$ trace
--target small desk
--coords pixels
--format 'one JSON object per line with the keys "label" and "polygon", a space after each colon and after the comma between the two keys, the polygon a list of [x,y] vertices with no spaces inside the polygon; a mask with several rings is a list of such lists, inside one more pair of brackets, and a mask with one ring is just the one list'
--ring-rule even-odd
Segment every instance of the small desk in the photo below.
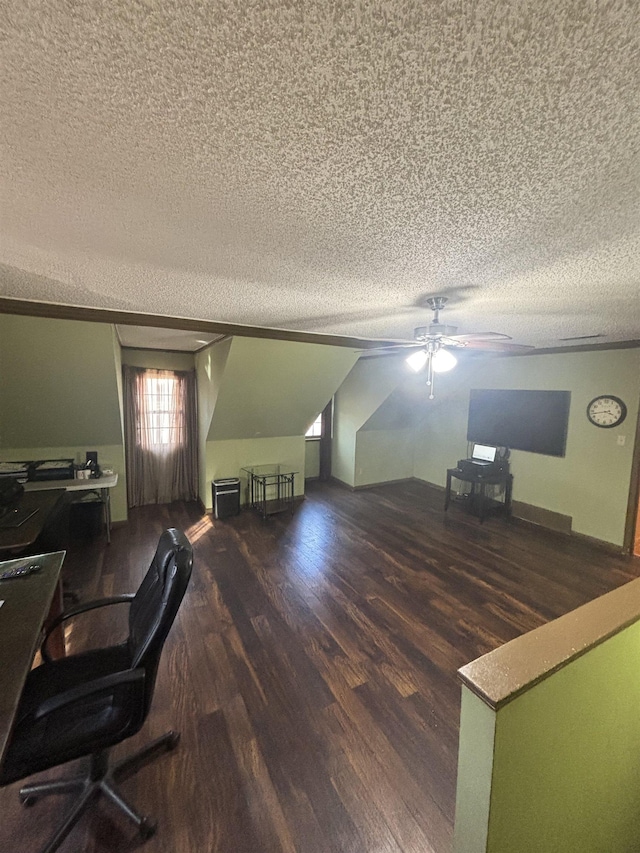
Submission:
{"label": "small desk", "polygon": [[240,469],[248,475],[249,495],[249,505],[260,512],[265,520],[270,515],[285,511],[293,512],[294,504],[294,479],[297,472],[291,471],[286,467],[279,464],[270,464],[245,467]]}
{"label": "small desk", "polygon": [[0,764],[3,759],[24,685],[40,641],[43,624],[55,612],[60,588],[59,579],[65,552],[47,554],[0,562],[0,573],[19,564],[38,563],[44,567],[39,573],[12,580],[0,581],[0,601],[4,602],[0,607],[0,669],[2,681],[0,692]]}
{"label": "small desk", "polygon": [[459,468],[447,469],[445,500],[444,510],[447,511],[450,503],[452,478],[472,483],[472,497],[475,496],[476,486],[479,486],[479,501],[478,514],[480,522],[483,523],[487,509],[486,485],[492,485],[503,486],[505,490],[503,509],[504,515],[511,516],[511,504],[513,475],[506,471],[487,475],[474,475],[469,472],[462,472]]}
{"label": "small desk", "polygon": [[108,544],[111,540],[110,532],[111,527],[110,489],[114,488],[118,481],[118,474],[109,474],[96,479],[70,479],[64,480],[30,481],[24,484],[25,492],[40,492],[55,489],[63,489],[69,492],[94,491],[99,495],[103,508],[103,512]]}

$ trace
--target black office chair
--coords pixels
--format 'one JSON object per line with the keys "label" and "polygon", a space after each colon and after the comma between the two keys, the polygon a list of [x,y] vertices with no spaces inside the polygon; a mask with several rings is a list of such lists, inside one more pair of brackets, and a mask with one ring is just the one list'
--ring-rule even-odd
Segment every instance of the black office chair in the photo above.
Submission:
{"label": "black office chair", "polygon": [[[180,736],[171,730],[135,754],[109,767],[108,748],[139,732],[146,718],[152,701],[155,680],[163,645],[185,593],[191,573],[193,560],[192,547],[183,533],[170,528],[162,534],[149,570],[136,593],[107,598],[73,607],[52,623],[42,645],[45,662],[29,674],[18,710],[17,721],[0,773],[0,785],[5,785],[33,774],[86,755],[91,756],[88,776],[29,784],[18,792],[22,802],[29,806],[48,794],[81,791],[81,796],[42,853],[54,853],[93,800],[103,793],[137,825],[142,838],[150,838],[157,825],[133,809],[116,790],[114,780],[125,777],[162,751],[174,749]],[[48,634],[64,620],[92,609],[120,602],[130,602],[128,638],[125,642],[52,661],[45,650]]]}

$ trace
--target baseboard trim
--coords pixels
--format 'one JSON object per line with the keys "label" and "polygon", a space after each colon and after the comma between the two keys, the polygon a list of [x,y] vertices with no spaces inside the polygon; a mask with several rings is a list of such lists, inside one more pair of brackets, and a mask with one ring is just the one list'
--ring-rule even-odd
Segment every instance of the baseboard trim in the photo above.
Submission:
{"label": "baseboard trim", "polygon": [[112,521],[111,524],[111,528],[114,529],[118,529],[127,526],[129,522],[125,518],[125,520]]}
{"label": "baseboard trim", "polygon": [[328,480],[331,484],[349,491],[354,491],[354,487],[347,483],[332,475]]}
{"label": "baseboard trim", "polygon": [[419,477],[414,476],[411,479],[421,484],[426,485],[438,491],[443,492],[446,490],[444,486],[431,482]]}
{"label": "baseboard trim", "polygon": [[354,486],[353,489],[355,491],[359,491],[376,488],[377,487],[409,482],[414,478],[412,477],[408,477],[406,478],[402,478],[371,483]]}
{"label": "baseboard trim", "polygon": [[410,477],[378,482],[356,486],[352,486],[333,476],[329,478],[330,483],[353,492],[365,490],[387,485],[403,483],[418,482],[442,492],[446,491],[444,487],[414,476]]}
{"label": "baseboard trim", "polygon": [[622,545],[618,545],[609,541],[603,540],[584,534],[578,532],[572,531],[571,536],[583,541],[593,546],[598,547],[608,552],[619,555],[624,554],[628,555],[628,551],[626,551]]}
{"label": "baseboard trim", "polygon": [[514,500],[512,503],[512,515],[521,520],[569,535],[572,535],[572,517],[540,507],[523,502]]}
{"label": "baseboard trim", "polygon": [[[622,545],[618,545],[614,543],[574,531],[572,527],[572,517],[519,501],[512,501],[512,520],[519,524],[534,527],[541,527],[586,542],[607,552],[619,555],[627,553]],[[445,487],[415,476],[413,479],[438,491],[445,492]]]}

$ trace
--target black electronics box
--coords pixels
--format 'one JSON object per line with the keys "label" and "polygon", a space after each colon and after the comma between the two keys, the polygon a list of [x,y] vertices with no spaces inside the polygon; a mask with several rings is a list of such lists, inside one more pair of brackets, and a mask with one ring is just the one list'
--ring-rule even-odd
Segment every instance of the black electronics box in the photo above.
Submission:
{"label": "black electronics box", "polygon": [[57,459],[55,460],[41,460],[33,463],[30,469],[29,479],[33,481],[60,480],[74,479],[74,459]]}

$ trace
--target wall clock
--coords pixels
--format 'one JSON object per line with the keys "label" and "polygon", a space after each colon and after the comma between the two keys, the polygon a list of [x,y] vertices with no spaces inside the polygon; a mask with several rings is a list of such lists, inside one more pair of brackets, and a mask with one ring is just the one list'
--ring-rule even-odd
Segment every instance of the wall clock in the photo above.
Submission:
{"label": "wall clock", "polygon": [[611,395],[600,395],[592,400],[587,407],[587,416],[590,422],[598,427],[605,428],[611,428],[620,425],[626,417],[627,413],[627,408],[625,403],[618,397]]}

